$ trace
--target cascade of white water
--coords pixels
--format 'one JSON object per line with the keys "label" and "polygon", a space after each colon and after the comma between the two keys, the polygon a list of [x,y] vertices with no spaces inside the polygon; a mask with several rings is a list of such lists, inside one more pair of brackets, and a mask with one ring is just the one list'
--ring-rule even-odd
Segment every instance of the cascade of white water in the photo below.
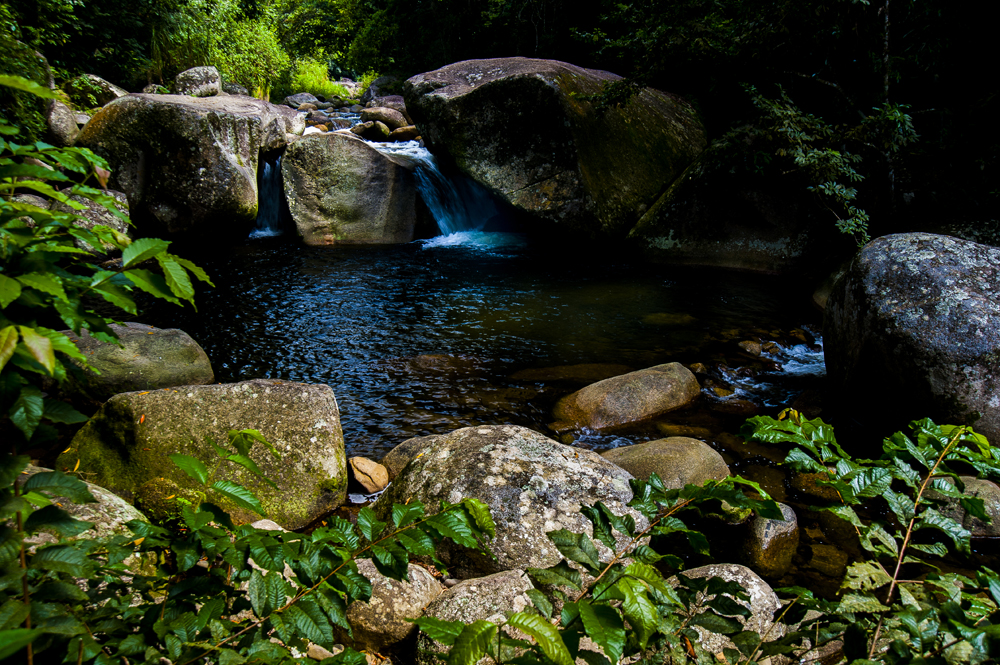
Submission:
{"label": "cascade of white water", "polygon": [[486,189],[469,179],[462,176],[450,177],[442,173],[434,156],[416,141],[397,143],[369,143],[372,147],[399,160],[406,161],[414,166],[419,194],[431,212],[442,235],[448,235],[461,232],[479,230],[500,213],[494,201]]}
{"label": "cascade of white water", "polygon": [[251,237],[263,237],[280,235],[282,231],[281,226],[281,203],[283,194],[281,180],[281,155],[274,160],[263,163],[263,170],[258,183],[258,213],[255,224],[255,230],[251,233]]}

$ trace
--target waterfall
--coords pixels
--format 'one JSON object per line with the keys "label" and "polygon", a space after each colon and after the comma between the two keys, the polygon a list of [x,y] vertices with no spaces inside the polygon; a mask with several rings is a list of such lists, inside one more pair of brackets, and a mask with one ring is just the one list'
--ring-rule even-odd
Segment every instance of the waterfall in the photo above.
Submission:
{"label": "waterfall", "polygon": [[255,229],[249,237],[264,237],[280,235],[282,231],[282,202],[281,155],[273,160],[264,161],[262,171],[258,178],[258,212],[255,224]]}
{"label": "waterfall", "polygon": [[441,171],[434,156],[416,141],[399,143],[368,143],[374,148],[398,160],[414,165],[418,191],[433,216],[442,235],[448,235],[461,232],[480,230],[501,213],[494,199],[487,190],[470,179],[460,175],[450,177]]}

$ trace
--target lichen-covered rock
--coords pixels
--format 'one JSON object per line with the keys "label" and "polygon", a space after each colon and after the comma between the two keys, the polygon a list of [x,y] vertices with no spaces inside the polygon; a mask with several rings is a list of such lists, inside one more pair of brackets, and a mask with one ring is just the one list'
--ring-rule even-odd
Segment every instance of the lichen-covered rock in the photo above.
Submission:
{"label": "lichen-covered rock", "polygon": [[606,82],[620,80],[616,75],[556,61],[521,58],[502,58],[459,62],[409,79],[404,85],[405,105],[432,153],[446,153],[462,171],[522,211],[538,219],[593,237],[623,237],[662,192],[706,146],[704,130],[692,107],[679,97],[646,88],[622,106],[600,111],[585,97],[599,93]]}
{"label": "lichen-covered rock", "polygon": [[224,82],[222,85],[222,90],[225,94],[241,96],[251,96],[247,88],[239,84],[232,82]]}
{"label": "lichen-covered rock", "polygon": [[299,93],[287,96],[282,103],[287,106],[297,109],[303,104],[314,104],[319,101],[315,96],[310,93]]}
{"label": "lichen-covered rock", "polygon": [[[69,188],[60,191],[74,202],[84,206],[84,209],[75,209],[66,204],[53,201],[50,209],[65,212],[71,212],[77,216],[73,223],[75,226],[91,230],[97,225],[106,226],[123,235],[128,235],[131,229],[128,222],[113,214],[102,205],[88,198],[73,194]],[[104,255],[117,249],[109,243],[102,243],[101,248],[94,248],[84,241],[79,239],[74,239],[74,246],[97,255]],[[105,193],[113,197],[116,201],[115,206],[119,212],[128,217],[128,201],[124,193],[108,189]]]}
{"label": "lichen-covered rock", "polygon": [[120,393],[180,386],[209,384],[214,382],[214,374],[209,360],[203,349],[186,332],[176,329],[160,329],[144,324],[128,322],[123,325],[111,324],[112,328],[118,336],[120,345],[103,342],[94,338],[85,330],[80,338],[70,331],[65,331],[85,356],[88,364],[101,373],[86,369],[72,375],[63,389],[65,393],[82,397],[90,402],[103,403],[114,395]]}
{"label": "lichen-covered rock", "polygon": [[391,131],[410,124],[403,115],[399,111],[386,107],[374,107],[366,108],[361,114],[361,122],[376,121],[380,121]]}
{"label": "lichen-covered rock", "polygon": [[418,618],[424,614],[424,609],[442,593],[442,586],[427,570],[411,563],[408,569],[409,581],[397,581],[380,574],[370,559],[357,560],[358,571],[372,583],[372,597],[367,601],[356,601],[347,607],[347,617],[352,629],[353,637],[339,627],[335,627],[334,639],[358,650],[378,652],[397,644],[416,632],[417,626],[407,620]]}
{"label": "lichen-covered rock", "polygon": [[189,69],[178,74],[174,79],[175,93],[179,95],[187,95],[200,98],[218,95],[222,89],[221,77],[217,69],[213,66],[202,66]]}
{"label": "lichen-covered rock", "polygon": [[721,455],[705,443],[696,439],[684,437],[671,437],[612,449],[600,453],[603,457],[629,472],[632,476],[647,481],[652,473],[657,473],[666,488],[679,490],[688,484],[701,485],[708,480],[722,480],[730,475],[729,469]]}
{"label": "lichen-covered rock", "polygon": [[418,437],[406,440],[393,448],[382,458],[381,463],[387,470],[389,480],[393,481],[411,460],[421,453],[432,441],[436,435],[430,435],[431,436]]}
{"label": "lichen-covered rock", "polygon": [[[562,558],[545,534],[562,528],[577,533],[591,533],[591,524],[580,512],[580,506],[602,501],[616,514],[632,514],[641,529],[646,519],[626,506],[632,495],[629,485],[630,475],[593,452],[562,445],[534,431],[519,426],[479,426],[465,428],[443,435],[422,437],[424,444],[373,507],[382,520],[389,514],[394,503],[418,500],[431,507],[442,500],[454,503],[466,497],[478,498],[490,507],[496,526],[496,538],[488,545],[495,559],[443,542],[438,555],[456,577],[469,578],[517,568],[552,566]],[[611,556],[602,544],[603,556]]]}
{"label": "lichen-covered rock", "polygon": [[416,188],[413,173],[350,134],[333,133],[306,137],[290,145],[281,161],[284,188],[290,211],[300,235],[311,245],[403,243],[413,241],[416,218]]}
{"label": "lichen-covered rock", "polygon": [[782,520],[769,519],[758,515],[752,518],[748,525],[749,531],[743,545],[743,562],[764,578],[779,578],[788,572],[799,543],[799,532],[796,515],[790,506],[779,503],[783,518]]}
{"label": "lichen-covered rock", "polygon": [[[278,485],[276,489],[264,484],[242,466],[222,464],[216,479],[240,483],[256,493],[269,517],[288,529],[300,528],[344,502],[347,482],[346,460],[337,404],[330,386],[267,380],[255,380],[238,383],[125,393],[112,397],[76,435],[70,446],[58,459],[58,468],[77,468],[93,481],[131,500],[137,487],[153,478],[167,478],[183,488],[202,489],[169,459],[169,455],[181,452],[213,465],[219,456],[207,439],[225,444],[228,430],[257,429],[277,450],[277,457],[258,443],[249,453],[264,474]],[[220,500],[238,522],[253,522],[260,516]]]}
{"label": "lichen-covered rock", "polygon": [[201,239],[244,233],[256,217],[258,204],[257,173],[261,153],[277,151],[287,145],[286,134],[302,134],[305,121],[293,110],[248,97],[218,96],[202,98],[174,95],[136,94],[123,97],[100,109],[77,137],[77,145],[89,148],[109,161],[112,172],[110,186],[127,194],[132,222],[143,235],[165,235],[197,230]]}
{"label": "lichen-covered rock", "polygon": [[[762,636],[768,635],[768,640],[772,641],[785,635],[785,628],[781,623],[773,626],[775,613],[781,606],[780,600],[768,584],[749,568],[737,564],[719,563],[683,571],[684,575],[691,578],[702,578],[719,577],[726,581],[739,583],[750,597],[749,601],[736,601],[751,611],[750,616],[735,615],[734,617],[743,625],[745,630],[754,632]],[[724,635],[710,632],[701,626],[694,626],[699,635],[699,644],[713,654],[722,654],[725,648],[737,648],[730,638]],[[674,577],[667,580],[672,584],[678,584],[678,579]]]}
{"label": "lichen-covered rock", "polygon": [[368,108],[382,107],[392,109],[401,113],[406,120],[406,124],[410,125],[414,124],[407,111],[404,98],[400,95],[389,95],[374,98],[366,104]]}
{"label": "lichen-covered rock", "polygon": [[696,378],[688,369],[678,363],[669,363],[606,379],[590,385],[561,399],[554,408],[554,415],[557,421],[595,429],[602,429],[650,419],[686,405],[698,396],[700,388]]}
{"label": "lichen-covered rock", "polygon": [[[112,492],[95,484],[87,482],[87,488],[97,501],[93,503],[77,504],[64,497],[54,497],[55,501],[75,519],[93,523],[93,527],[77,535],[73,539],[86,539],[105,538],[113,536],[131,536],[132,532],[126,525],[129,521],[136,520],[144,522],[148,521],[142,513],[126,501]],[[41,532],[31,537],[29,541],[36,544],[56,543],[56,536],[47,532]],[[51,469],[29,465],[19,477],[19,483],[38,473],[51,472]]]}
{"label": "lichen-covered rock", "polygon": [[[445,591],[426,607],[424,615],[445,621],[462,621],[468,624],[480,620],[490,621],[497,624],[503,623],[510,614],[524,611],[533,605],[526,592],[534,588],[524,570],[502,571],[485,577],[466,580]],[[421,631],[417,636],[416,665],[434,665],[440,662],[438,657],[447,651],[446,647]],[[503,647],[501,662],[507,662],[514,655],[509,647]]]}
{"label": "lichen-covered rock", "polygon": [[393,76],[382,76],[373,80],[365,90],[360,100],[362,105],[366,105],[376,98],[385,96],[388,90],[398,87],[399,79]]}
{"label": "lichen-covered rock", "polygon": [[868,244],[858,253],[844,277],[838,281],[827,303],[824,331],[824,347],[830,393],[848,396],[852,404],[878,404],[878,418],[889,416],[903,422],[927,416],[940,423],[974,423],[975,430],[1000,445],[1000,249],[940,235],[909,233],[881,237]]}

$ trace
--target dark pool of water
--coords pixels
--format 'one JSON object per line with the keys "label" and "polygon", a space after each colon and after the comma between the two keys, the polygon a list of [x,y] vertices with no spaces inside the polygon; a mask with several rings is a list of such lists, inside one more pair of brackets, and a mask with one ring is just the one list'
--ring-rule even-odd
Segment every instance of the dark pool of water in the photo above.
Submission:
{"label": "dark pool of water", "polygon": [[[287,239],[258,239],[198,261],[211,275],[216,287],[198,293],[198,312],[156,304],[142,320],[161,327],[180,327],[205,347],[220,383],[266,377],[329,384],[337,394],[348,452],[376,458],[407,438],[483,423],[515,423],[545,431],[555,399],[580,387],[568,381],[512,379],[519,370],[589,363],[615,363],[637,369],[671,361],[733,366],[739,339],[776,337],[804,325],[818,332],[819,314],[811,307],[807,286],[769,277],[726,272],[656,267],[600,253],[585,255],[551,246],[532,246],[518,236],[477,234],[454,240],[393,246],[312,248]],[[768,365],[746,374],[735,395],[772,411],[819,380],[815,367],[794,371],[795,361],[782,356],[790,371],[766,373]],[[647,432],[623,433],[620,438],[576,433],[562,437],[594,448],[652,436]]]}

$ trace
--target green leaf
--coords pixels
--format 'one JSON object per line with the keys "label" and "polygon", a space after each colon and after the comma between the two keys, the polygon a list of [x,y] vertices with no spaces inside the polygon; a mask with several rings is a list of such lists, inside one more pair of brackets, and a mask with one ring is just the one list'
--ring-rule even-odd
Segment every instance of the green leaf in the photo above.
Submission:
{"label": "green leaf", "polygon": [[22,487],[24,492],[48,492],[56,496],[62,496],[75,503],[92,503],[96,502],[86,483],[77,478],[58,471],[50,471],[33,474],[27,479]]}
{"label": "green leaf", "polygon": [[245,455],[235,454],[229,454],[224,459],[235,463],[247,469],[271,487],[277,489],[278,486],[272,481],[265,477],[263,473],[252,459]]}
{"label": "green leaf", "polygon": [[554,611],[554,607],[542,592],[533,588],[526,591],[526,595],[530,598],[535,608],[539,610],[545,618],[551,618]]}
{"label": "green leaf", "polygon": [[402,532],[398,534],[397,538],[399,542],[407,551],[416,556],[433,556],[435,551],[434,543],[431,537],[423,531],[417,528],[413,528]]}
{"label": "green leaf", "polygon": [[16,280],[10,277],[0,274],[0,308],[5,308],[20,296],[21,292],[21,284]]}
{"label": "green leaf", "polygon": [[451,509],[433,516],[423,523],[434,529],[444,536],[449,538],[458,544],[470,548],[476,548],[478,544],[474,536],[466,515],[463,511]]}
{"label": "green leaf", "polygon": [[578,590],[582,590],[582,577],[580,572],[563,560],[554,566],[546,569],[528,568],[527,572],[531,578],[541,584],[545,584],[557,586],[567,586]]}
{"label": "green leaf", "polygon": [[122,253],[123,268],[130,268],[163,252],[168,248],[170,242],[154,238],[141,238],[132,242]]}
{"label": "green leaf", "polygon": [[23,91],[44,99],[54,99],[58,100],[64,98],[64,94],[57,90],[54,90],[39,84],[29,79],[14,75],[0,75],[0,85]]}
{"label": "green leaf", "polygon": [[39,334],[34,328],[23,326],[17,326],[21,336],[21,341],[28,350],[31,356],[47,371],[49,375],[53,375],[55,371],[55,356],[51,340],[44,336]]}
{"label": "green leaf", "polygon": [[[26,647],[42,634],[44,634],[44,630],[38,629],[32,629],[18,628],[16,629],[0,631],[0,660],[10,657]],[[0,83],[3,83],[3,79],[8,78],[0,75]]]}
{"label": "green leaf", "polygon": [[498,630],[496,625],[488,621],[478,620],[465,626],[455,640],[448,657],[448,665],[475,665],[483,656],[487,654]]}
{"label": "green leaf", "polygon": [[[0,371],[5,366],[12,356],[19,340],[19,335],[15,326],[8,326],[0,329]],[[4,279],[1,274],[0,279]]]}
{"label": "green leaf", "polygon": [[175,261],[171,255],[160,255],[157,258],[163,272],[166,283],[174,295],[181,299],[187,300],[193,304],[194,288],[185,269],[180,264]]}
{"label": "green leaf", "polygon": [[845,593],[841,599],[837,606],[837,612],[841,614],[854,612],[871,613],[887,611],[890,609],[884,605],[871,593]]}
{"label": "green leaf", "polygon": [[35,386],[28,385],[21,388],[19,395],[9,412],[12,423],[24,434],[25,438],[30,440],[41,421],[44,411],[44,399],[41,391]]}
{"label": "green leaf", "polygon": [[386,525],[386,523],[379,521],[371,508],[366,506],[359,512],[357,520],[357,525],[364,537],[371,541],[375,541]]}
{"label": "green leaf", "polygon": [[48,505],[33,512],[24,523],[24,530],[28,533],[33,533],[42,529],[50,529],[65,537],[75,536],[93,527],[92,523],[75,519],[66,511],[55,505]]}
{"label": "green leaf", "polygon": [[618,663],[622,657],[625,645],[625,627],[621,617],[615,609],[605,604],[599,604],[593,605],[584,599],[578,603],[579,614],[587,635],[600,646],[611,663]]}
{"label": "green leaf", "polygon": [[30,567],[39,568],[61,572],[80,578],[87,578],[87,572],[84,567],[87,562],[85,554],[81,551],[69,546],[52,546],[38,550],[31,560]]}
{"label": "green leaf", "polygon": [[622,607],[625,617],[633,629],[641,649],[645,648],[648,641],[655,632],[659,624],[659,615],[655,607],[646,595],[646,587],[640,582],[630,578],[620,579],[617,586],[625,596]]}
{"label": "green leaf", "polygon": [[217,491],[231,501],[242,508],[254,511],[262,516],[266,515],[259,501],[251,491],[236,483],[226,480],[220,480],[213,483],[211,488]]}
{"label": "green leaf", "polygon": [[192,456],[179,453],[169,454],[169,459],[186,474],[202,485],[207,485],[209,474],[208,470],[204,463]]}
{"label": "green leaf", "polygon": [[137,308],[129,290],[125,286],[114,284],[107,283],[93,287],[92,290],[98,294],[111,304],[133,315],[137,315]]}
{"label": "green leaf", "polygon": [[175,298],[166,283],[163,277],[148,270],[142,269],[131,269],[124,273],[125,277],[141,290],[155,297],[165,300],[174,304],[180,304],[180,301]]}
{"label": "green leaf", "polygon": [[452,646],[465,628],[466,624],[462,621],[447,621],[429,616],[423,616],[413,621],[423,633],[435,641],[447,646]]}
{"label": "green leaf", "polygon": [[15,278],[21,285],[35,289],[58,298],[64,301],[68,301],[62,282],[59,278],[52,274],[46,273],[33,272],[21,275]]}
{"label": "green leaf", "polygon": [[294,628],[300,636],[317,643],[326,644],[333,642],[333,634],[331,625],[323,612],[316,603],[308,599],[303,599],[288,607],[281,613],[284,618],[286,626]]}
{"label": "green leaf", "polygon": [[70,405],[64,402],[54,399],[45,399],[43,417],[52,422],[66,424],[73,424],[86,422],[89,419]]}
{"label": "green leaf", "polygon": [[424,505],[418,501],[407,504],[401,504],[397,503],[393,504],[392,513],[392,519],[393,523],[397,528],[401,528],[423,517],[424,513]]}
{"label": "green leaf", "polygon": [[491,538],[495,538],[495,526],[489,506],[480,500],[475,498],[470,497],[465,499],[461,502],[463,507],[467,510],[475,522],[479,530],[487,534]]}
{"label": "green leaf", "polygon": [[255,613],[260,617],[265,617],[273,613],[287,602],[287,583],[279,572],[270,572],[265,575],[254,569],[249,582],[247,592]]}
{"label": "green leaf", "polygon": [[565,644],[559,631],[554,626],[541,616],[535,614],[515,613],[509,617],[507,625],[520,630],[535,639],[545,656],[557,665],[576,665]]}
{"label": "green leaf", "polygon": [[590,537],[585,534],[577,534],[564,529],[548,532],[546,535],[566,558],[581,565],[591,574],[598,575],[600,568],[599,555]]}

